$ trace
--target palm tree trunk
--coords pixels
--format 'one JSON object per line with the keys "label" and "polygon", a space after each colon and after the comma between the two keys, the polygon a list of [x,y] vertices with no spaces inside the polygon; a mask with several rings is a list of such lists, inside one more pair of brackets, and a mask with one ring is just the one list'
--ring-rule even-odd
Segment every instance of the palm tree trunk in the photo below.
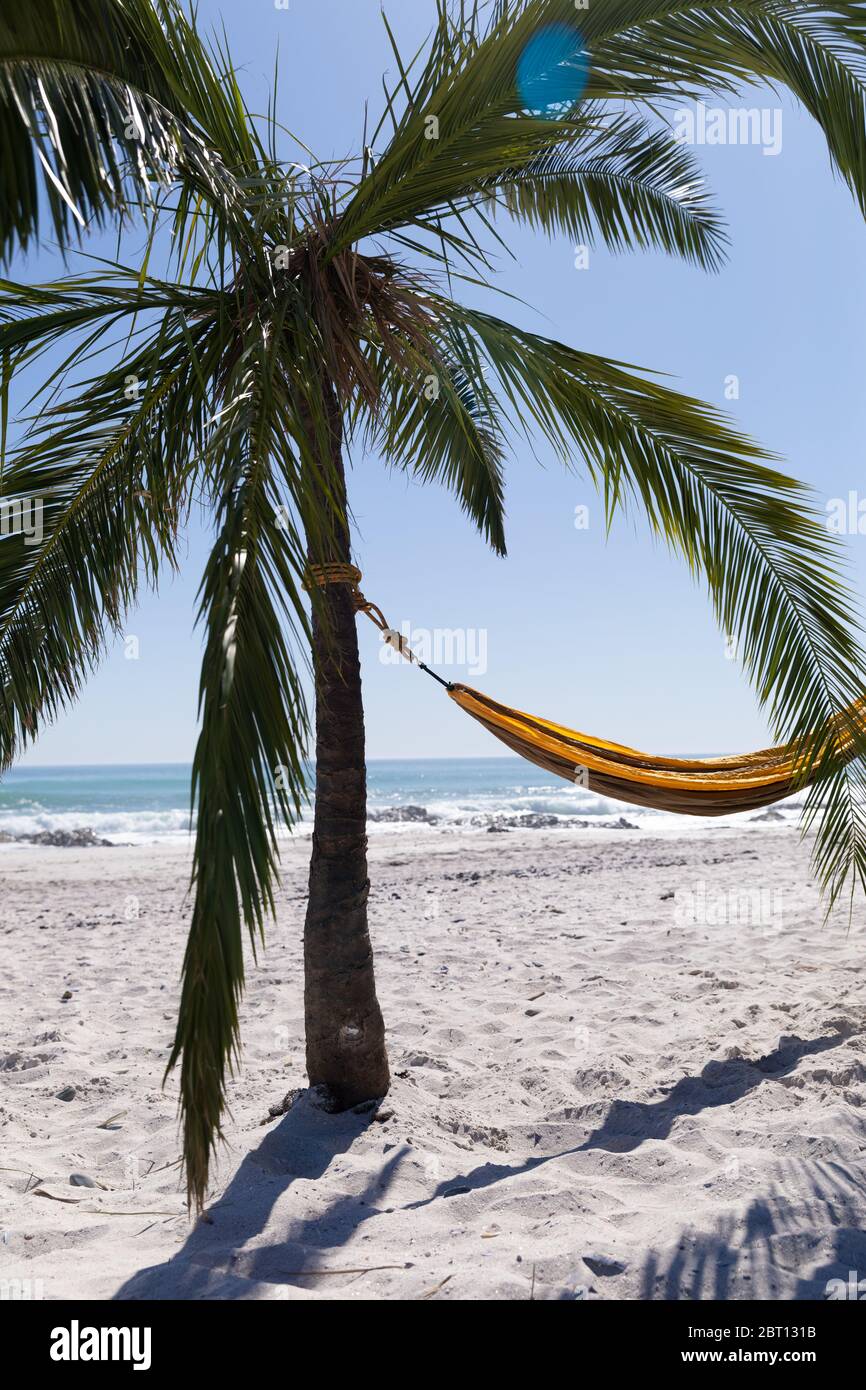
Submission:
{"label": "palm tree trunk", "polygon": [[[390,1084],[382,1015],[377,998],[367,915],[369,885],[367,865],[365,738],[356,617],[348,586],[333,583],[321,590],[321,608],[313,612],[313,652],[316,706],[316,780],[313,843],[304,938],[306,1055],[309,1084],[326,1086],[339,1109],[386,1095]],[[312,563],[349,562],[350,552],[339,412],[334,401],[332,413],[332,463],[343,494],[327,556],[309,554]]]}

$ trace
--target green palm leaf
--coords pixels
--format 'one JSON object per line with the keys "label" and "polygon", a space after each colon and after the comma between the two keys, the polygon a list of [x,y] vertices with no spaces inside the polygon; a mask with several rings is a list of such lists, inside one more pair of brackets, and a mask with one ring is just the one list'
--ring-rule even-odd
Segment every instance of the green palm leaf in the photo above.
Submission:
{"label": "green palm leaf", "polygon": [[[213,328],[202,321],[188,328],[183,315],[170,308],[142,348],[128,352],[121,364],[81,387],[78,395],[42,412],[5,465],[0,482],[3,505],[38,506],[43,534],[40,545],[30,545],[22,532],[11,532],[0,545],[0,667],[3,713],[0,722],[0,765],[6,767],[37,734],[43,721],[53,719],[74,697],[101,654],[109,636],[118,632],[143,580],[154,583],[163,563],[175,564],[175,539],[184,516],[203,437],[207,402],[201,399],[198,369],[210,350]],[[0,325],[0,354],[10,351],[7,332],[16,337],[18,354],[38,351],[38,335],[22,345],[21,330],[43,331],[51,342],[58,331],[57,318],[68,314],[79,328],[90,306],[81,307],[82,290],[76,285],[65,309]],[[96,295],[99,321],[128,311],[123,296],[108,305]],[[69,355],[77,361],[86,343]],[[62,297],[55,286],[52,303]]]}
{"label": "green palm leaf", "polygon": [[40,0],[31,4],[5,7],[0,19],[0,137],[5,153],[0,170],[0,262],[40,234],[40,189],[45,197],[55,238],[65,248],[90,225],[155,202],[155,192],[180,176],[175,233],[182,246],[187,219],[202,220],[202,235],[221,235],[228,220],[240,231],[239,206],[249,201],[249,190],[242,196],[239,180],[261,178],[266,153],[243,106],[233,71],[217,62],[175,0]]}
{"label": "green palm leaf", "polygon": [[676,144],[668,132],[653,128],[644,120],[626,115],[606,116],[600,111],[596,118],[588,117],[588,129],[577,138],[515,170],[511,182],[507,172],[497,173],[490,181],[494,206],[501,206],[513,217],[552,236],[562,232],[576,242],[593,245],[598,237],[613,251],[657,248],[711,270],[719,268],[727,243],[718,212],[713,208],[701,171],[686,147]]}
{"label": "green palm leaf", "polygon": [[219,1134],[227,1081],[239,1044],[237,1007],[244,983],[243,937],[245,926],[254,945],[273,909],[278,869],[277,824],[290,825],[299,814],[307,786],[303,755],[309,730],[303,687],[285,635],[286,622],[309,635],[297,578],[304,561],[289,529],[280,526],[281,505],[272,467],[274,457],[287,457],[277,401],[283,391],[277,371],[278,354],[258,327],[251,330],[225,389],[227,401],[207,445],[208,471],[218,501],[219,533],[202,582],[200,616],[207,634],[200,690],[201,730],[193,766],[193,796],[197,801],[193,916],[184,964],[182,1000],[169,1070],[181,1059],[180,1082],[186,1176],[191,1201],[200,1206],[206,1190],[210,1159]]}
{"label": "green palm leaf", "polygon": [[44,188],[57,240],[65,246],[75,226],[79,231],[92,219],[101,220],[107,210],[118,212],[140,196],[144,186],[175,162],[178,117],[182,112],[146,39],[157,17],[153,6],[144,0],[111,3],[89,0],[71,6],[66,0],[44,0],[30,5],[6,6],[0,18],[0,139],[8,155],[0,170],[0,250],[5,257],[16,243],[25,247],[38,230],[40,183]]}
{"label": "green palm leaf", "polygon": [[[408,65],[397,56],[401,77],[388,95],[387,115],[394,126],[389,143],[343,209],[336,247],[384,230],[420,224],[482,203],[481,190],[502,181],[513,182],[516,172],[558,158],[585,134],[597,101],[629,101],[641,107],[717,92],[733,94],[749,84],[770,82],[788,87],[822,126],[833,162],[866,210],[866,170],[862,136],[866,106],[866,32],[861,5],[739,0],[689,4],[679,0],[593,0],[585,11],[576,11],[571,0],[511,0],[463,13],[458,22],[442,0],[426,61]],[[533,75],[533,108],[528,110],[517,80],[519,63],[531,41],[542,48],[539,70]],[[589,57],[587,77],[577,99],[554,106],[562,90],[562,68],[583,67]],[[549,68],[543,68],[543,36],[559,26],[574,30],[574,53],[564,58],[561,38],[549,44]]]}
{"label": "green palm leaf", "polygon": [[451,340],[461,330],[447,324],[440,338],[431,339],[429,356],[425,359],[415,352],[411,370],[403,357],[396,363],[381,346],[370,350],[370,359],[377,383],[376,411],[359,415],[367,420],[365,447],[378,450],[387,461],[422,482],[438,481],[454,494],[479,531],[498,554],[505,555],[504,479],[503,474],[504,448],[497,404],[484,383],[480,361],[471,362],[471,344],[464,344],[463,361],[457,361]]}
{"label": "green palm leaf", "polygon": [[862,5],[838,0],[825,5],[804,0],[728,0],[724,3],[686,5],[666,3],[643,5],[639,0],[595,4],[584,28],[593,59],[593,77],[587,92],[612,97],[651,99],[676,93],[695,98],[710,90],[733,93],[754,82],[787,87],[822,127],[832,162],[854,194],[862,211],[866,211],[866,159],[863,136],[866,113],[866,26]]}

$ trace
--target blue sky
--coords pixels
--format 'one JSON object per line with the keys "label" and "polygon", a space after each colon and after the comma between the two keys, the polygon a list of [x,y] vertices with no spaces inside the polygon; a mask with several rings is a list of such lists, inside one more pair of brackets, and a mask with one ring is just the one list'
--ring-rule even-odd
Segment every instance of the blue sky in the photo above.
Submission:
{"label": "blue sky", "polygon": [[[707,600],[678,561],[652,542],[639,515],[607,536],[590,482],[564,473],[545,449],[516,438],[509,466],[507,560],[493,558],[447,493],[388,475],[376,457],[353,457],[349,481],[364,588],[396,626],[465,631],[486,643],[486,670],[444,669],[504,701],[635,746],[670,752],[728,751],[767,743],[767,728],[743,673],[727,656]],[[742,427],[786,457],[786,469],[814,485],[821,499],[866,492],[863,463],[866,398],[862,385],[866,331],[866,231],[847,191],[833,178],[818,127],[789,104],[762,92],[742,104],[783,107],[782,150],[772,157],[753,145],[709,146],[698,151],[733,237],[729,262],[716,277],[654,254],[615,258],[595,249],[588,269],[575,269],[574,246],[564,237],[551,241],[508,227],[507,240],[515,260],[501,259],[500,284],[526,302],[512,307],[514,320],[590,351],[669,373],[682,389],[731,410]],[[378,117],[382,71],[394,67],[376,0],[291,0],[288,10],[262,0],[241,5],[199,0],[202,25],[223,24],[249,100],[263,110],[280,46],[279,118],[324,159],[359,149],[365,98]],[[130,617],[126,631],[138,639],[139,659],[128,660],[119,641],[75,708],[44,733],[28,763],[187,761],[195,745],[199,645],[194,625],[195,596],[208,538],[197,524],[187,538],[184,572]],[[501,749],[419,672],[383,663],[374,627],[360,619],[369,757],[421,757],[498,754]],[[402,47],[412,51],[428,28],[434,4],[414,0],[389,8]],[[47,252],[13,264],[12,278],[39,280],[62,273],[61,260]],[[862,595],[866,578],[866,536],[847,538],[855,588]],[[739,377],[739,400],[725,401],[726,378]],[[589,528],[575,529],[575,507],[589,507]],[[114,242],[95,238],[89,249],[110,255]]]}

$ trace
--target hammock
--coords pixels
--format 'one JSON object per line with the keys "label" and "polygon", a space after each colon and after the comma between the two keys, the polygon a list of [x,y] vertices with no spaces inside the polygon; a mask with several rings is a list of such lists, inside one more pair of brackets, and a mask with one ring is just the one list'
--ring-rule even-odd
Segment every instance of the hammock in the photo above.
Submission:
{"label": "hammock", "polygon": [[[647,754],[616,743],[605,741],[506,706],[467,685],[447,682],[412,653],[404,637],[388,625],[380,609],[366,600],[358,587],[362,573],[351,565],[310,566],[308,582],[316,584],[348,583],[355,609],[366,614],[380,630],[383,640],[445,687],[451,699],[512,751],[549,772],[606,797],[636,805],[696,816],[717,816],[765,807],[807,787],[812,780],[801,757],[799,764],[790,744],[741,755],[700,759],[680,759]],[[854,755],[854,739],[845,716],[837,718],[839,750],[849,757]],[[862,722],[866,705],[860,702],[846,714]]]}
{"label": "hammock", "polygon": [[795,785],[795,765],[787,747],[772,748],[745,755],[689,760],[651,755],[586,735],[503,705],[465,685],[454,684],[448,692],[453,700],[513,751],[546,770],[604,796],[636,805],[697,816],[716,816],[768,806],[808,784],[802,779]]}

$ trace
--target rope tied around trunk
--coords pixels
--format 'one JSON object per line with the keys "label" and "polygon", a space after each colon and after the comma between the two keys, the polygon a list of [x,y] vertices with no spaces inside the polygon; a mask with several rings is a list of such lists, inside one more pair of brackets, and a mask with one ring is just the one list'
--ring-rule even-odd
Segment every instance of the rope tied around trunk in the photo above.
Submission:
{"label": "rope tied around trunk", "polygon": [[332,562],[309,565],[303,583],[304,589],[309,592],[312,587],[323,587],[333,584],[344,584],[349,586],[351,599],[356,612],[363,612],[381,632],[382,639],[403,657],[437,681],[450,691],[453,687],[415,656],[402,634],[390,627],[381,609],[366,599],[359,586],[363,576],[361,571],[351,563]]}
{"label": "rope tied around trunk", "polygon": [[322,587],[333,584],[347,584],[350,588],[350,597],[356,612],[364,612],[383,633],[391,630],[380,608],[366,599],[359,587],[362,576],[360,569],[349,563],[338,563],[334,562],[320,565],[309,565],[303,584],[304,589],[309,592],[313,586]]}

